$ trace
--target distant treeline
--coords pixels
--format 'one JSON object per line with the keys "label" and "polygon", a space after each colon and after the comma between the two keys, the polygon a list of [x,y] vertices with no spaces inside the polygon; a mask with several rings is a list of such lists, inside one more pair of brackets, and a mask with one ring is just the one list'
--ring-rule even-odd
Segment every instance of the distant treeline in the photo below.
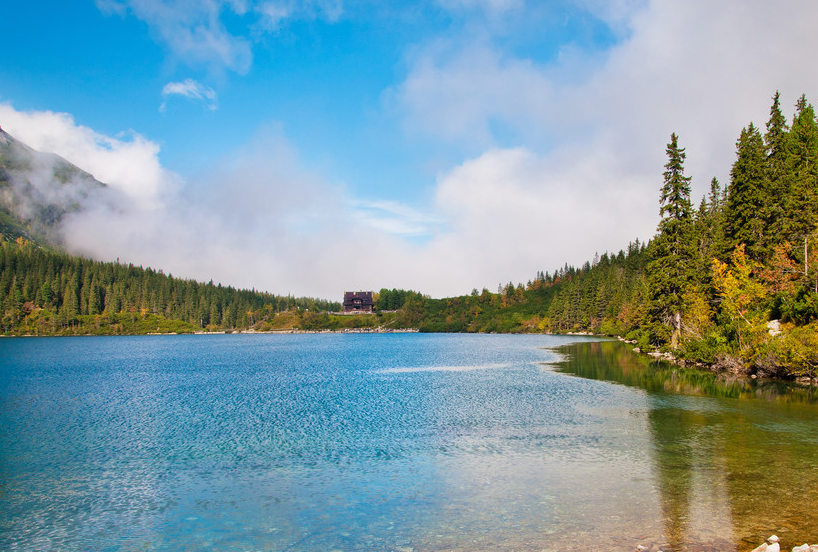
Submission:
{"label": "distant treeline", "polygon": [[[71,329],[89,321],[86,317],[94,317],[96,326],[122,323],[116,315],[156,316],[160,320],[174,320],[173,331],[203,329],[230,329],[251,327],[281,312],[303,310],[340,310],[340,303],[321,300],[277,295],[172,277],[154,269],[115,263],[94,261],[42,248],[21,239],[15,242],[0,242],[0,303],[2,307],[2,329],[4,333],[73,333]],[[163,321],[157,329],[169,329]]]}
{"label": "distant treeline", "polygon": [[415,306],[416,300],[411,301],[408,306],[418,311],[415,315],[420,331],[447,332],[484,332],[489,333],[550,332],[557,333],[591,331],[613,335],[627,333],[635,326],[646,291],[645,277],[646,245],[636,240],[627,249],[614,254],[605,253],[579,268],[567,265],[551,273],[539,272],[534,279],[525,283],[500,285],[496,292],[474,289],[470,295],[441,299],[424,298],[420,306]]}

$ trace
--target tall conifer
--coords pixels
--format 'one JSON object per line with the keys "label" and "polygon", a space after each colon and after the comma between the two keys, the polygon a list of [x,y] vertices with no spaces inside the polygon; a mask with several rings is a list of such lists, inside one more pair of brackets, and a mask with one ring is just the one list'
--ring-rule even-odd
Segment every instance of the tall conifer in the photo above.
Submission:
{"label": "tall conifer", "polygon": [[648,266],[649,280],[651,292],[651,314],[653,319],[662,322],[662,326],[656,328],[655,337],[658,341],[669,342],[673,348],[677,347],[681,326],[681,317],[684,306],[684,296],[692,284],[695,270],[693,239],[693,209],[690,198],[690,178],[684,175],[685,149],[678,146],[678,138],[674,132],[666,150],[668,161],[665,166],[664,181],[661,191],[660,206],[661,221],[658,226],[658,234],[652,243],[651,260]]}
{"label": "tall conifer", "polygon": [[[773,98],[773,104],[770,111],[770,117],[766,125],[767,131],[764,136],[767,164],[768,179],[771,186],[771,195],[779,197],[785,192],[788,150],[789,129],[780,107],[780,95],[777,91]],[[780,202],[776,202],[776,212],[780,215],[782,206]]]}
{"label": "tall conifer", "polygon": [[764,259],[769,251],[766,236],[767,222],[772,200],[768,192],[764,142],[758,129],[751,123],[748,127],[744,128],[737,143],[737,158],[731,170],[731,179],[725,213],[726,233],[730,250],[743,243],[749,256],[756,261]]}
{"label": "tall conifer", "polygon": [[813,107],[807,102],[806,97],[802,95],[798,100],[789,141],[788,171],[791,182],[786,197],[787,215],[782,228],[785,236],[794,241],[801,240],[813,232],[818,221],[818,128]]}

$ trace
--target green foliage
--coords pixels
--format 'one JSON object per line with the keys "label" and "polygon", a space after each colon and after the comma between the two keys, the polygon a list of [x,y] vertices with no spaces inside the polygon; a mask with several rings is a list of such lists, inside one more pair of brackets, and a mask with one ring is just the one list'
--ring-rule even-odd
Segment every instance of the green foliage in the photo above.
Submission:
{"label": "green foliage", "polygon": [[768,170],[766,164],[765,147],[760,133],[752,123],[743,130],[737,143],[737,159],[733,165],[727,203],[725,207],[725,222],[730,239],[729,248],[733,248],[740,244],[744,244],[748,255],[756,261],[763,261],[769,252],[767,248],[769,235],[765,232],[775,198],[770,193],[770,186],[767,178]]}
{"label": "green foliage", "polygon": [[659,343],[670,343],[673,348],[677,347],[681,326],[681,314],[685,306],[684,297],[689,290],[696,285],[696,249],[693,213],[690,197],[690,178],[684,175],[685,150],[678,145],[678,138],[674,132],[666,150],[668,157],[660,201],[660,213],[662,217],[658,227],[658,234],[651,244],[648,274],[650,289],[650,315],[653,321],[655,341]]}
{"label": "green foliage", "polygon": [[818,293],[811,289],[801,287],[795,294],[780,294],[776,296],[776,307],[781,319],[786,322],[791,322],[797,325],[806,325],[813,321],[818,320]]}
{"label": "green foliage", "polygon": [[222,330],[258,327],[279,313],[297,309],[315,311],[340,310],[340,304],[308,298],[286,297],[175,278],[160,271],[115,263],[98,262],[44,249],[21,239],[17,242],[0,241],[0,332],[7,334],[50,334],[182,332],[201,330]]}
{"label": "green foliage", "polygon": [[766,295],[766,288],[752,275],[758,267],[745,254],[743,243],[733,251],[730,266],[716,259],[713,260],[714,286],[721,299],[720,307],[736,334],[739,349],[743,349],[750,344],[743,337],[743,335],[763,332],[766,313],[764,309],[765,305],[762,301]]}
{"label": "green foliage", "polygon": [[[708,198],[702,200],[693,225],[688,225],[683,168],[684,155],[673,135],[667,149],[668,157],[661,198],[662,221],[651,245],[651,258],[648,268],[648,295],[651,300],[647,314],[629,334],[644,346],[646,333],[650,335],[650,345],[679,347],[674,354],[688,361],[713,364],[732,358],[736,369],[778,376],[805,374],[814,375],[814,352],[817,342],[815,322],[818,318],[818,262],[816,232],[818,228],[818,124],[812,107],[802,95],[790,130],[780,109],[779,96],[776,92],[763,138],[752,123],[740,132],[728,190],[723,195],[715,178]],[[778,317],[785,322],[781,336],[768,331],[767,322]]]}
{"label": "green foliage", "polygon": [[813,108],[803,95],[796,105],[796,111],[789,136],[788,145],[787,172],[784,176],[785,185],[783,198],[786,202],[786,215],[782,224],[783,236],[794,242],[813,232],[818,222],[818,188],[815,181],[818,176],[818,126]]}
{"label": "green foliage", "polygon": [[818,324],[813,323],[803,326],[790,328],[779,336],[764,343],[755,351],[754,362],[757,371],[761,372],[761,375],[782,376],[807,376],[814,377],[818,376]]}
{"label": "green foliage", "polygon": [[422,294],[412,291],[394,289],[390,290],[384,288],[379,291],[375,303],[375,309],[382,311],[395,311],[403,308],[407,301],[411,298],[415,300],[422,299]]}
{"label": "green foliage", "polygon": [[716,362],[720,356],[730,353],[731,349],[728,345],[729,341],[728,337],[724,335],[723,328],[715,327],[700,337],[685,339],[681,349],[678,353],[681,358],[688,362],[696,364],[712,364]]}

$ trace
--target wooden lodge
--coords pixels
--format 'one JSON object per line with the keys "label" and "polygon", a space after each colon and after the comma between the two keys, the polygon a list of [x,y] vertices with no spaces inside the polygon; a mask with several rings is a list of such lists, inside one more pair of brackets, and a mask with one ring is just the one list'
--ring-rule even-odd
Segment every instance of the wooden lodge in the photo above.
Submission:
{"label": "wooden lodge", "polygon": [[345,313],[372,313],[374,307],[373,292],[369,291],[360,291],[356,292],[344,292],[343,311]]}

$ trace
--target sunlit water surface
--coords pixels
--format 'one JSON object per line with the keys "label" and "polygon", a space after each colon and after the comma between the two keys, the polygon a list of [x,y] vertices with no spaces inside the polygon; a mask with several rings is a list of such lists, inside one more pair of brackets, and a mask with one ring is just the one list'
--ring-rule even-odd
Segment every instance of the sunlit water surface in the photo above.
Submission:
{"label": "sunlit water surface", "polygon": [[589,550],[632,550],[636,544],[679,550],[750,550],[775,531],[786,547],[818,539],[818,410],[814,393],[783,386],[719,383],[713,378],[650,363],[619,343],[550,336],[455,335],[333,335],[177,336],[0,340],[0,550]]}

